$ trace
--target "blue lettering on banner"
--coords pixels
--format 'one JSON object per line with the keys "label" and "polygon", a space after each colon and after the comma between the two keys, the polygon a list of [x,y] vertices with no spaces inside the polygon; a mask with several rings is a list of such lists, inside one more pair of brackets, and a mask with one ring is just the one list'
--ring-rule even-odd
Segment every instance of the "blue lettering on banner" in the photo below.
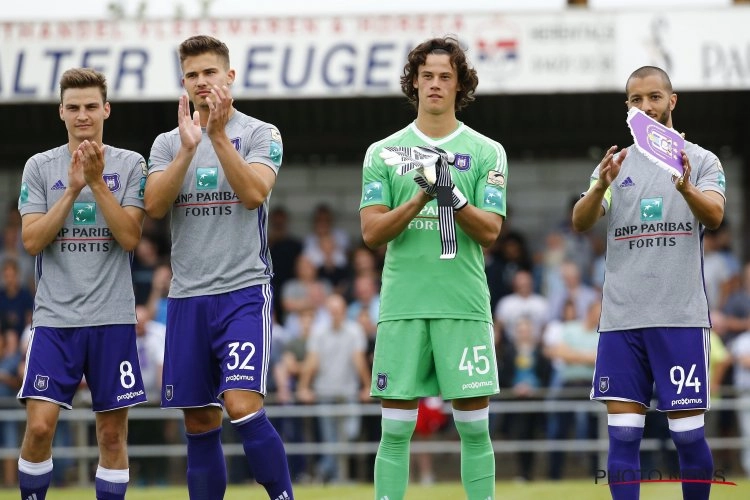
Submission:
{"label": "blue lettering on banner", "polygon": [[[280,42],[257,44],[248,43],[241,51],[233,66],[237,71],[235,96],[257,98],[269,94],[279,95],[336,94],[394,91],[399,88],[397,78],[411,44],[381,40],[375,40],[365,44],[344,41],[317,45],[312,42],[301,44]],[[59,79],[65,69],[72,67],[91,67],[105,74],[118,98],[161,99],[167,98],[182,90],[182,71],[178,54],[172,50],[166,55],[148,47],[136,43],[122,47],[66,45],[39,49],[32,47],[19,46],[13,52],[0,54],[0,98],[57,100],[59,91]],[[155,67],[155,61],[173,61],[171,79],[169,69],[165,79],[164,68]]]}
{"label": "blue lettering on banner", "polygon": [[367,70],[365,80],[365,85],[368,87],[378,87],[387,88],[389,83],[388,79],[379,81],[374,80],[373,72],[378,68],[388,68],[393,58],[392,56],[385,60],[378,60],[377,53],[383,50],[391,51],[395,48],[393,43],[386,44],[374,44],[370,49],[369,53]]}
{"label": "blue lettering on banner", "polygon": [[282,75],[281,77],[283,85],[289,88],[299,88],[304,86],[308,83],[315,51],[314,46],[308,46],[306,61],[302,78],[296,83],[290,81],[289,76],[289,69],[292,51],[290,47],[285,48],[282,66]]}
{"label": "blue lettering on banner", "polygon": [[49,91],[52,95],[56,94],[59,84],[59,79],[62,73],[61,60],[65,57],[72,56],[72,50],[48,50],[44,54],[53,58],[53,66],[51,74]]}
{"label": "blue lettering on banner", "polygon": [[14,93],[18,95],[34,95],[38,92],[36,87],[31,87],[23,88],[22,85],[21,80],[23,72],[23,65],[25,54],[24,52],[20,52],[17,58],[16,71],[14,83]]}
{"label": "blue lettering on banner", "polygon": [[355,55],[355,49],[350,45],[341,43],[333,46],[326,54],[323,59],[321,71],[323,80],[327,86],[336,88],[353,84],[354,79],[355,69],[351,63],[343,66],[345,79],[338,82],[332,80],[329,70],[331,66],[331,60],[335,54],[344,51],[352,55]]}
{"label": "blue lettering on banner", "polygon": [[97,56],[108,56],[110,51],[107,49],[90,49],[85,51],[84,50],[81,66],[93,69],[102,73],[106,71],[106,67],[97,65],[91,60]]}
{"label": "blue lettering on banner", "polygon": [[[137,89],[141,91],[145,89],[145,82],[146,78],[145,71],[149,61],[149,55],[144,49],[126,49],[121,52],[118,64],[118,71],[115,80],[115,90],[119,91],[122,87],[122,82],[125,76],[132,75],[138,79]],[[136,56],[140,56],[140,61],[137,61],[131,65],[127,60],[133,60]]]}
{"label": "blue lettering on banner", "polygon": [[[33,54],[25,49],[20,49],[15,56],[15,63],[10,81],[11,96],[4,96],[2,83],[8,75],[2,75],[3,66],[0,64],[0,94],[4,97],[43,97],[58,98],[59,80],[64,70],[70,67],[90,67],[108,75],[112,75],[113,89],[119,92],[128,80],[134,79],[137,90],[142,91],[147,87],[147,72],[149,61],[149,54],[146,49],[138,48],[123,49],[119,54],[112,54],[109,49],[85,49],[80,55],[80,64],[75,62],[76,55],[72,49],[46,49],[40,55],[40,60],[31,64],[34,59]],[[116,56],[115,68],[111,68],[104,64],[98,64],[96,60],[105,56],[107,60]],[[27,82],[34,80],[40,82],[36,85]],[[40,81],[40,74],[45,77]],[[46,75],[49,71],[49,81]],[[179,80],[178,88],[182,86]]]}
{"label": "blue lettering on banner", "polygon": [[256,84],[251,81],[251,77],[254,76],[256,70],[268,70],[270,66],[269,62],[263,63],[257,62],[255,59],[256,54],[272,52],[273,47],[268,45],[263,46],[255,46],[250,48],[247,53],[246,75],[243,84],[244,87],[248,89],[268,89],[268,82]]}

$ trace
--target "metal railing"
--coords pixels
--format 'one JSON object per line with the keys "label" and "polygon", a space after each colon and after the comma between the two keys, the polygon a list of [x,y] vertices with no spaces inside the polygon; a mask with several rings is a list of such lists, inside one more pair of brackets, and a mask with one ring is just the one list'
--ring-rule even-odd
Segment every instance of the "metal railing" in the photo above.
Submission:
{"label": "metal railing", "polygon": [[[585,399],[573,400],[529,400],[491,399],[489,410],[491,414],[536,413],[552,414],[566,412],[581,412],[595,415],[598,423],[599,439],[572,439],[492,440],[494,451],[498,454],[508,454],[522,451],[535,452],[596,452],[600,454],[600,463],[605,463],[608,446],[606,413],[603,405]],[[53,457],[76,459],[78,468],[77,477],[80,484],[89,484],[89,461],[98,457],[99,451],[90,431],[95,421],[95,414],[89,409],[75,409],[60,412],[60,420],[70,422],[73,439],[73,446],[54,446]],[[376,402],[356,405],[346,404],[280,405],[266,404],[267,414],[272,419],[291,417],[309,418],[331,416],[380,416],[380,404]],[[308,442],[284,442],[287,455],[310,455],[325,454],[348,455],[372,455],[376,453],[379,442],[368,441],[330,443]],[[128,445],[128,453],[131,458],[150,457],[184,457],[186,452],[185,443],[176,444]],[[182,411],[144,406],[136,406],[129,410],[129,420],[182,420]],[[456,439],[441,439],[428,441],[414,440],[411,445],[412,452],[439,453],[460,453],[460,442]],[[750,437],[708,437],[712,450],[732,450],[750,448]],[[9,408],[11,400],[0,400],[0,421],[26,422],[25,410],[13,399],[14,407]],[[750,411],[750,399],[735,398],[713,401],[711,410]],[[642,451],[656,451],[664,448],[664,442],[657,439],[644,439],[641,444]],[[223,448],[226,456],[244,456],[243,446],[238,443],[225,443]],[[18,448],[0,448],[0,459],[18,457]],[[450,405],[446,402],[445,411],[450,413]],[[573,394],[581,395],[580,389]]]}

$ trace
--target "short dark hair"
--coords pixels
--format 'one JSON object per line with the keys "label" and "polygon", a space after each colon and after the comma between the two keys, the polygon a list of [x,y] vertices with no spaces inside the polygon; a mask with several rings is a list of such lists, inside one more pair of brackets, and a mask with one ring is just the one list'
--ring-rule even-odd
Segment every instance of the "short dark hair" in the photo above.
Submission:
{"label": "short dark hair", "polygon": [[643,66],[634,71],[629,77],[626,83],[626,96],[628,93],[628,87],[631,80],[635,78],[640,79],[655,75],[661,77],[668,92],[672,94],[673,90],[671,81],[667,73],[661,68],[654,66]]}
{"label": "short dark hair", "polygon": [[400,81],[402,91],[414,107],[418,108],[418,93],[413,84],[418,72],[419,67],[425,64],[428,54],[442,54],[449,55],[451,64],[456,70],[460,89],[456,94],[455,110],[458,111],[474,100],[474,93],[478,84],[478,78],[476,70],[470,66],[466,58],[465,52],[456,38],[449,36],[430,39],[420,44],[409,53]]}
{"label": "short dark hair", "polygon": [[95,87],[99,88],[102,96],[103,102],[107,102],[107,85],[106,78],[102,73],[90,68],[75,68],[67,70],[63,73],[60,79],[60,102],[62,103],[64,92],[68,89],[74,88],[79,89]]}
{"label": "short dark hair", "polygon": [[182,65],[187,57],[195,56],[203,54],[207,52],[213,53],[219,56],[224,62],[227,69],[229,66],[229,50],[226,44],[216,38],[206,35],[197,35],[186,39],[179,45],[179,54],[180,64]]}

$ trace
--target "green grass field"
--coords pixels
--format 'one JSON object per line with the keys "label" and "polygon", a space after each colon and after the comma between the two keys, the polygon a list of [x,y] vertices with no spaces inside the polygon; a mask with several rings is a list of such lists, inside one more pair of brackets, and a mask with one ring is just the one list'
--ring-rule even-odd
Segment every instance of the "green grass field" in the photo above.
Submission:
{"label": "green grass field", "polygon": [[[497,499],[530,500],[565,498],[572,498],[576,500],[606,500],[610,498],[607,486],[594,485],[592,481],[578,481],[546,482],[540,481],[523,484],[510,482],[501,482],[497,484],[496,495]],[[373,500],[373,488],[371,484],[349,486],[295,486],[295,496],[297,500]],[[411,484],[406,496],[406,500],[458,500],[465,498],[460,483],[439,483],[428,487]],[[127,496],[128,500],[187,500],[187,492],[185,488],[148,488],[130,487]],[[750,498],[750,480],[728,479],[737,483],[737,486],[713,485],[711,500],[744,500]],[[669,500],[682,498],[679,483],[668,484],[642,484],[641,489],[641,500]],[[239,487],[233,486],[228,489],[225,500],[261,500],[268,499],[263,489],[256,485]],[[47,500],[80,500],[93,499],[93,489],[53,489],[48,492]],[[19,494],[14,490],[0,490],[0,499],[16,500]]]}

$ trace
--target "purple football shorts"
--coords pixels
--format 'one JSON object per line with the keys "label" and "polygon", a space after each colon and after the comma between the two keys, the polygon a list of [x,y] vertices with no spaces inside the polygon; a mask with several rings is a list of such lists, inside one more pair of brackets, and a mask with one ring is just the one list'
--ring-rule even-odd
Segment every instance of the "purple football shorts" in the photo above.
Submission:
{"label": "purple football shorts", "polygon": [[123,324],[86,327],[65,328],[37,327],[33,330],[27,354],[27,363],[22,386],[18,394],[19,399],[32,398],[54,402],[67,409],[72,409],[72,401],[84,376],[92,397],[92,409],[97,412],[127,407],[147,401],[137,353],[135,325]]}
{"label": "purple football shorts", "polygon": [[600,333],[591,399],[628,401],[637,402],[648,408],[656,388],[657,410],[662,411],[709,409],[710,394],[708,370],[709,345],[709,329],[700,327],[691,328],[679,327],[663,327],[604,332]]}
{"label": "purple football shorts", "polygon": [[253,286],[222,294],[184,298],[170,298],[168,303],[166,340],[162,390],[162,408],[183,408],[221,405],[221,395],[228,390],[249,390],[265,395],[269,361],[271,352],[272,323],[271,319],[272,291],[270,284]]}

